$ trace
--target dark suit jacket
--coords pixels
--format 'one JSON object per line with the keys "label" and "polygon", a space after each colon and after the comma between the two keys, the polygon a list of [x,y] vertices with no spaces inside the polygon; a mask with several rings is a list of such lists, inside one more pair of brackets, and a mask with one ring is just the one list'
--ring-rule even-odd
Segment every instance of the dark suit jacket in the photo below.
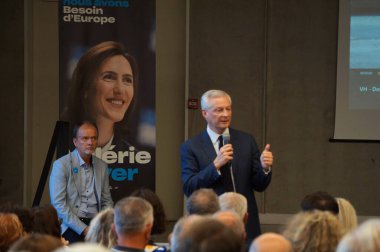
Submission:
{"label": "dark suit jacket", "polygon": [[[265,191],[271,180],[271,172],[267,176],[264,172],[260,162],[260,153],[255,140],[252,135],[236,130],[230,128],[229,130],[234,151],[232,166],[235,182],[237,192],[245,196],[248,202],[248,211],[249,215],[246,227],[247,235],[247,240],[251,240],[261,233],[257,207],[254,194],[254,190],[260,192]],[[186,196],[190,196],[192,192],[200,188],[212,188],[219,195],[225,192],[221,179],[213,163],[216,156],[215,150],[213,146],[210,138],[206,130],[185,142],[181,146],[181,162],[183,190]]]}

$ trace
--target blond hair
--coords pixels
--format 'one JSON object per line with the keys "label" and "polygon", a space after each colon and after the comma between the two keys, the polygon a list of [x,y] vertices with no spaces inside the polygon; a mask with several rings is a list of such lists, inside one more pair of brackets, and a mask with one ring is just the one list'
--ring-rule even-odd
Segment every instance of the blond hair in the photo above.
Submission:
{"label": "blond hair", "polygon": [[345,234],[351,231],[357,227],[357,215],[355,210],[352,204],[347,200],[346,199],[337,197],[336,199],[339,207],[339,211],[338,218],[341,224],[343,233]]}
{"label": "blond hair", "polygon": [[301,212],[297,214],[292,218],[283,234],[286,238],[290,240],[292,244],[294,252],[331,252],[335,251],[337,245],[342,236],[342,231],[338,218],[328,211],[320,211],[316,210],[309,212]]}

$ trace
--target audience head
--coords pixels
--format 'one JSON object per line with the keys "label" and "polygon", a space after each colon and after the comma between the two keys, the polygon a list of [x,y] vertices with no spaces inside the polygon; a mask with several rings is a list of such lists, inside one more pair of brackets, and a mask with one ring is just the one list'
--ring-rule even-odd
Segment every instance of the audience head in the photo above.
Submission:
{"label": "audience head", "polygon": [[220,210],[220,207],[218,197],[215,192],[211,189],[207,189],[203,188],[197,190],[193,192],[187,200],[186,202],[186,206],[188,214],[197,214],[202,215],[213,214]]}
{"label": "audience head", "polygon": [[274,233],[266,233],[257,237],[252,243],[249,249],[249,252],[291,252],[292,248],[291,244],[286,238],[281,235]]}
{"label": "audience head", "polygon": [[180,244],[184,234],[188,233],[188,230],[191,225],[195,222],[201,219],[202,217],[201,215],[197,215],[193,214],[195,215],[188,215],[181,218],[177,221],[170,236],[169,241],[171,249],[171,251],[180,251]]}
{"label": "audience head", "polygon": [[165,232],[166,228],[166,216],[164,208],[162,203],[160,199],[157,195],[157,194],[152,191],[148,189],[142,188],[141,188],[132,192],[131,196],[139,197],[144,199],[146,200],[152,205],[154,218],[153,226],[151,234],[153,235],[156,234],[161,234]]}
{"label": "audience head", "polygon": [[341,224],[342,228],[344,234],[349,232],[356,228],[357,226],[357,217],[355,209],[349,201],[343,198],[336,198],[339,207],[339,211],[338,218]]}
{"label": "audience head", "polygon": [[356,229],[345,235],[338,245],[337,252],[375,252],[380,251],[380,219],[371,219],[364,222]]}
{"label": "audience head", "polygon": [[108,248],[115,246],[117,244],[116,239],[116,235],[112,227],[114,220],[114,211],[111,207],[98,213],[92,220],[90,224],[88,232],[85,238],[85,241],[100,244]]}
{"label": "audience head", "polygon": [[135,197],[127,197],[117,202],[115,206],[114,213],[114,220],[115,230],[117,234],[117,237],[122,236],[134,235],[139,234],[143,234],[147,236],[146,238],[149,239],[150,234],[153,223],[153,208],[150,203],[145,200],[141,198]]}
{"label": "audience head", "polygon": [[220,209],[224,211],[229,210],[236,212],[241,218],[244,222],[245,223],[246,223],[248,218],[247,205],[247,199],[241,194],[234,192],[227,192],[219,196],[219,199]]}
{"label": "audience head", "polygon": [[244,240],[246,239],[246,233],[244,224],[242,218],[236,213],[232,211],[219,211],[213,215],[214,218],[218,220],[233,231],[240,237]]}
{"label": "audience head", "polygon": [[33,222],[33,218],[32,213],[30,208],[25,207],[15,204],[7,203],[0,205],[0,213],[11,213],[16,214],[19,220],[22,224],[24,231],[24,232],[29,233],[32,231]]}
{"label": "audience head", "polygon": [[60,223],[56,209],[51,205],[46,205],[44,206],[40,206],[32,208],[33,220],[33,229],[32,229],[34,233],[46,234],[51,235],[57,238],[61,238],[61,230]]}
{"label": "audience head", "polygon": [[333,213],[333,214],[337,214],[339,213],[339,209],[338,204],[334,197],[325,192],[318,191],[318,192],[313,193],[305,196],[301,203],[301,209],[304,211],[314,211],[312,210],[329,211]]}
{"label": "audience head", "polygon": [[243,240],[239,237],[231,229],[227,228],[219,221],[209,216],[191,216],[184,217],[177,222],[174,228],[171,243],[171,251],[176,252],[241,252],[244,244]]}
{"label": "audience head", "polygon": [[100,244],[88,243],[79,242],[67,247],[61,248],[57,250],[54,251],[57,252],[108,252],[111,251],[101,245]]}
{"label": "audience head", "polygon": [[10,213],[0,213],[0,251],[7,251],[10,246],[17,240],[24,235],[24,232],[23,227],[17,215]]}
{"label": "audience head", "polygon": [[322,211],[314,210],[316,211],[301,212],[295,215],[290,221],[283,234],[288,239],[291,241],[294,252],[304,251],[335,251],[337,245],[342,236],[342,230],[338,218],[329,211]]}
{"label": "audience head", "polygon": [[8,252],[17,252],[21,251],[30,252],[52,252],[59,248],[63,246],[61,240],[57,238],[50,235],[44,234],[35,233],[24,236],[12,245]]}

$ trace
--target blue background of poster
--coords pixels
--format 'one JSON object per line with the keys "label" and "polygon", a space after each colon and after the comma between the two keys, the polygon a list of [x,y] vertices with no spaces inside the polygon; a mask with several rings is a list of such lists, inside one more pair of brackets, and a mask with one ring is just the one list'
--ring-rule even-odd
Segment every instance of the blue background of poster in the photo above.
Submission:
{"label": "blue background of poster", "polygon": [[[122,43],[129,54],[133,55],[137,62],[139,75],[137,91],[134,96],[135,106],[128,120],[128,134],[124,136],[130,144],[135,147],[135,151],[128,153],[130,155],[135,155],[140,151],[148,151],[151,156],[151,161],[147,164],[129,163],[125,157],[123,164],[109,164],[111,192],[115,202],[121,198],[127,196],[135,189],[139,187],[144,187],[154,190],[155,186],[155,70],[155,31],[156,27],[155,12],[155,0],[103,1],[86,1],[77,0],[67,1],[61,0],[59,4],[59,69],[60,113],[65,110],[67,95],[72,74],[78,60],[89,48],[101,42],[110,40]],[[102,24],[98,21],[107,22]]]}

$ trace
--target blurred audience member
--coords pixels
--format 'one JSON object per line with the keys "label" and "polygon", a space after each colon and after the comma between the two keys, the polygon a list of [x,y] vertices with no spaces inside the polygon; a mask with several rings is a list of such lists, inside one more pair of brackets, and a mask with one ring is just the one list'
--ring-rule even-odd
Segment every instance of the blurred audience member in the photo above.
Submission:
{"label": "blurred audience member", "polygon": [[85,241],[96,243],[100,244],[108,248],[111,248],[116,245],[116,236],[115,232],[112,227],[114,222],[114,208],[109,208],[100,212],[94,217],[90,223],[89,230],[85,238]]}
{"label": "blurred audience member", "polygon": [[247,204],[247,200],[244,195],[234,192],[226,192],[219,196],[219,200],[220,208],[223,211],[230,210],[236,212],[241,218],[246,225],[248,218]]}
{"label": "blurred audience member", "polygon": [[358,228],[345,235],[339,244],[336,252],[376,252],[380,251],[380,219],[369,219],[361,224]]}
{"label": "blurred audience member", "polygon": [[33,233],[25,236],[20,239],[14,243],[8,251],[9,252],[21,252],[19,251],[26,252],[52,252],[59,248],[63,246],[62,241],[56,237],[51,236],[46,234]]}
{"label": "blurred audience member", "polygon": [[243,242],[246,238],[246,232],[243,221],[239,215],[233,211],[217,211],[213,216],[214,218],[218,220],[233,231],[240,237],[241,237]]}
{"label": "blurred audience member", "polygon": [[0,205],[0,213],[12,213],[16,214],[19,220],[22,224],[24,231],[24,232],[29,233],[32,231],[33,222],[33,218],[32,213],[30,208],[25,207],[15,204],[7,203]]}
{"label": "blurred audience member", "polygon": [[7,251],[12,244],[24,235],[24,232],[23,227],[17,215],[10,213],[0,213],[0,251],[3,252]]}
{"label": "blurred audience member", "polygon": [[171,251],[174,252],[241,252],[243,249],[243,240],[234,232],[230,228],[226,228],[221,222],[209,216],[198,216],[190,215],[182,218],[177,222],[174,228],[171,240]]}
{"label": "blurred audience member", "polygon": [[294,252],[334,252],[338,243],[342,236],[341,226],[337,217],[328,211],[322,211],[314,210],[316,211],[301,212],[295,215],[290,221],[283,234],[288,239],[291,241]]}
{"label": "blurred audience member", "polygon": [[286,238],[281,235],[274,233],[264,233],[255,239],[252,243],[249,249],[249,252],[291,252],[292,248],[291,244]]}
{"label": "blurred audience member", "polygon": [[40,206],[32,208],[33,220],[33,225],[32,232],[37,233],[50,235],[55,237],[61,240],[63,245],[68,245],[68,241],[65,240],[61,235],[61,224],[56,210],[52,205],[48,204],[49,205]]}
{"label": "blurred audience member", "polygon": [[188,230],[192,223],[202,218],[202,216],[193,214],[194,215],[188,215],[181,218],[177,221],[174,227],[172,232],[169,236],[169,240],[171,251],[179,251],[180,249],[180,245],[179,243],[182,238],[181,234],[188,233]]}
{"label": "blurred audience member", "polygon": [[117,237],[117,245],[112,248],[112,251],[128,251],[143,252],[145,247],[150,239],[150,235],[153,224],[153,208],[149,202],[139,197],[128,197],[121,200],[115,205],[114,214],[114,227]]}
{"label": "blurred audience member", "polygon": [[110,250],[99,244],[89,243],[78,242],[74,244],[69,246],[69,247],[59,249],[54,251],[55,252],[110,252]]}
{"label": "blurred audience member", "polygon": [[311,211],[316,210],[325,211],[329,211],[336,215],[339,213],[339,209],[338,204],[334,197],[332,197],[329,193],[319,191],[305,196],[301,203],[301,209],[304,211]]}
{"label": "blurred audience member", "polygon": [[202,215],[213,214],[220,210],[219,200],[217,194],[211,189],[207,189],[203,188],[197,190],[193,192],[187,200],[186,203],[186,207],[188,214],[195,214]]}
{"label": "blurred audience member", "polygon": [[151,234],[151,238],[148,243],[148,244],[145,248],[146,251],[153,251],[157,250],[166,251],[167,248],[155,243],[155,235],[163,234],[166,230],[166,223],[167,225],[166,214],[163,205],[160,199],[156,193],[148,189],[144,188],[140,188],[132,192],[130,196],[140,197],[148,201],[152,205],[153,209],[154,220],[152,229]]}
{"label": "blurred audience member", "polygon": [[351,231],[357,227],[357,215],[355,209],[351,203],[347,200],[343,198],[336,198],[339,207],[339,211],[338,218],[341,224],[344,235],[345,234]]}

